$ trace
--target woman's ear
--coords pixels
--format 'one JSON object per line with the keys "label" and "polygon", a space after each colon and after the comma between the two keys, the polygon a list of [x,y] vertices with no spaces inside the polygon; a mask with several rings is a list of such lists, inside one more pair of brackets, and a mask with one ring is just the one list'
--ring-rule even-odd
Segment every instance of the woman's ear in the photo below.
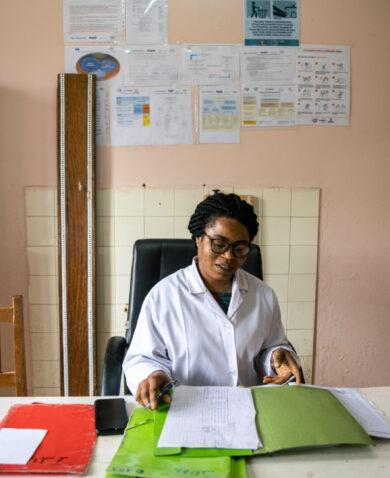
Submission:
{"label": "woman's ear", "polygon": [[201,240],[201,236],[199,236],[195,238],[196,245],[198,248]]}

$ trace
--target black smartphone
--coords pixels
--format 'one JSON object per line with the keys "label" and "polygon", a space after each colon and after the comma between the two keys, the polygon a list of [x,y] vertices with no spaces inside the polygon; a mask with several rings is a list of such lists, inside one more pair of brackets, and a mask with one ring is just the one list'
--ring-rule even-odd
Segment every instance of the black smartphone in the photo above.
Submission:
{"label": "black smartphone", "polygon": [[126,405],[126,401],[122,398],[112,398],[108,399],[98,399],[94,401],[95,415],[95,426],[97,435],[107,435],[122,434],[127,426],[128,420],[128,415]]}

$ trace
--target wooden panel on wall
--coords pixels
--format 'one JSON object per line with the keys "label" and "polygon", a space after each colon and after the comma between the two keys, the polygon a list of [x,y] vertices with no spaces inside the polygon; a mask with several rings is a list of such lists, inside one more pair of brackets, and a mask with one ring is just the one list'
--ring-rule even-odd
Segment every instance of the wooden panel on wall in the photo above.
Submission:
{"label": "wooden panel on wall", "polygon": [[93,75],[60,74],[58,78],[57,109],[58,216],[59,284],[61,363],[61,390],[63,395],[75,396],[96,394],[96,381],[95,276],[95,131],[96,81]]}

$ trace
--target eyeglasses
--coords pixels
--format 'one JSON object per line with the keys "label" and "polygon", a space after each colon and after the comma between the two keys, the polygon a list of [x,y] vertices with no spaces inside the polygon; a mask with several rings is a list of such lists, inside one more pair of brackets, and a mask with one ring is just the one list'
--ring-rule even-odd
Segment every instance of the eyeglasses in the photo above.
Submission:
{"label": "eyeglasses", "polygon": [[205,236],[210,240],[211,244],[211,248],[214,253],[218,254],[222,254],[226,252],[232,246],[232,252],[234,257],[241,258],[245,258],[249,253],[251,248],[251,244],[246,242],[242,243],[238,243],[232,244],[225,240],[220,238],[211,238],[208,234],[204,233]]}

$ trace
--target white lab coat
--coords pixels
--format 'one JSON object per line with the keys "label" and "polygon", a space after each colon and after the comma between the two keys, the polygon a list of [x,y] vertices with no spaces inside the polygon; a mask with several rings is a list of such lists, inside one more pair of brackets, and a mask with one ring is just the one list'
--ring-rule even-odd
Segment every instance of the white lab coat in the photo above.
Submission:
{"label": "white lab coat", "polygon": [[292,352],[299,366],[299,358],[291,351],[281,322],[279,305],[273,290],[258,278],[240,269],[236,271],[232,286],[232,298],[226,315],[204,284],[198,271],[196,257],[191,265],[167,277],[154,286],[144,300],[134,335],[123,365],[127,383],[132,393],[136,393],[139,383],[155,370],[162,370],[170,377],[179,381],[181,385],[236,385],[251,386],[261,384],[263,375],[274,375],[270,362],[272,352],[280,346]]}

